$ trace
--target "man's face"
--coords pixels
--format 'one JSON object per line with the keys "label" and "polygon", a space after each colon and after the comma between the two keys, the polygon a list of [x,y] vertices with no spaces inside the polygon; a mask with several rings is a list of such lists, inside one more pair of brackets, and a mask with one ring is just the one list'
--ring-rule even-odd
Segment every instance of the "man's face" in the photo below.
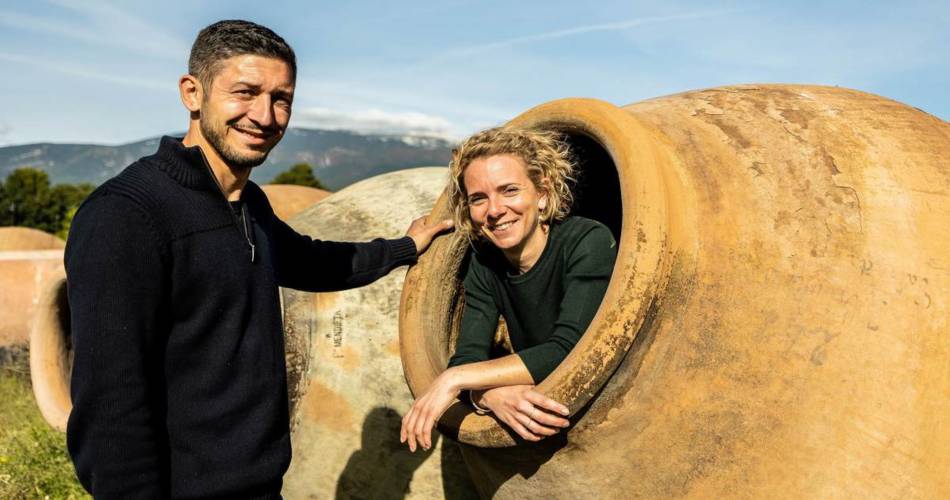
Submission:
{"label": "man's face", "polygon": [[289,65],[280,59],[253,55],[240,55],[222,61],[209,88],[205,89],[200,111],[200,130],[206,140],[228,164],[234,167],[250,168],[262,164],[269,152],[281,139],[290,120],[294,88],[294,76]]}

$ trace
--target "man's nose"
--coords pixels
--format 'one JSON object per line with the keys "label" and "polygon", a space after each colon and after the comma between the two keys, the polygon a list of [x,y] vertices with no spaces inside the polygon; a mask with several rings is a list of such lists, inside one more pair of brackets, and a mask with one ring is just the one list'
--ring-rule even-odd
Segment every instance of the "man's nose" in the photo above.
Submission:
{"label": "man's nose", "polygon": [[274,116],[273,103],[270,95],[261,92],[254,100],[247,114],[248,118],[262,128],[268,128],[274,126]]}

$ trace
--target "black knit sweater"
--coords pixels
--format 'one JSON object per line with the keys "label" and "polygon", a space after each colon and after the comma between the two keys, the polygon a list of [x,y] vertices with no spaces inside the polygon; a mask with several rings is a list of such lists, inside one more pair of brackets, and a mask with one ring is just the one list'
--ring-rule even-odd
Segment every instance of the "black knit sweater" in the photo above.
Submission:
{"label": "black knit sweater", "polygon": [[74,407],[68,423],[67,442],[81,483],[98,498],[238,497],[278,483],[290,462],[287,386],[278,286],[311,291],[337,290],[366,285],[416,257],[411,238],[357,243],[325,242],[304,237],[276,218],[261,188],[249,182],[242,194],[251,235],[250,242],[213,177],[199,148],[185,148],[179,140],[165,137],[155,155],[141,159],[98,188],[80,208],[72,224],[65,255],[74,357],[71,391]]}

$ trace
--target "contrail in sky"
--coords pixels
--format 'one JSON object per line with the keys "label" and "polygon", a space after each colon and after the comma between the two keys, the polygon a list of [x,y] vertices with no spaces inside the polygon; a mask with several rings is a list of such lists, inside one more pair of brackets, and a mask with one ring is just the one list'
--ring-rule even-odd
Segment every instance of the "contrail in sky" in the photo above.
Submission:
{"label": "contrail in sky", "polygon": [[0,9],[0,24],[14,30],[25,30],[48,34],[70,40],[142,52],[167,59],[180,59],[182,54],[188,52],[189,44],[160,28],[108,4],[82,3],[59,0],[50,0],[46,3],[71,11],[71,15],[66,17],[40,16],[22,13],[11,10]]}
{"label": "contrail in sky", "polygon": [[80,66],[47,60],[42,60],[31,57],[0,52],[0,61],[3,61],[22,64],[42,69],[87,79],[96,80],[119,85],[128,86],[157,91],[170,92],[175,88],[163,82],[144,78],[128,77],[87,69]]}
{"label": "contrail in sky", "polygon": [[419,62],[418,65],[426,65],[453,59],[462,56],[467,56],[513,46],[533,43],[542,41],[580,35],[595,32],[619,31],[625,30],[639,26],[684,20],[689,20],[714,17],[741,12],[745,12],[754,9],[730,9],[726,10],[662,16],[651,16],[609,23],[586,25],[512,38],[499,41],[448,50],[431,58]]}

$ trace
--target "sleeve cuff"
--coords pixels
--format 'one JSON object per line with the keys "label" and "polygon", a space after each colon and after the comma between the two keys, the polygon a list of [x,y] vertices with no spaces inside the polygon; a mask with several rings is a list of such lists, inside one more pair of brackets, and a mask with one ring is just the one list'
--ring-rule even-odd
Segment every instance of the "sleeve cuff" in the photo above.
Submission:
{"label": "sleeve cuff", "polygon": [[519,356],[527,369],[533,380],[533,384],[539,384],[556,368],[559,362],[551,362],[548,356],[541,355],[536,349],[539,346],[522,351],[514,353]]}
{"label": "sleeve cuff", "polygon": [[393,262],[395,267],[402,265],[415,263],[417,257],[415,243],[409,235],[401,238],[392,240],[388,240],[392,254]]}

